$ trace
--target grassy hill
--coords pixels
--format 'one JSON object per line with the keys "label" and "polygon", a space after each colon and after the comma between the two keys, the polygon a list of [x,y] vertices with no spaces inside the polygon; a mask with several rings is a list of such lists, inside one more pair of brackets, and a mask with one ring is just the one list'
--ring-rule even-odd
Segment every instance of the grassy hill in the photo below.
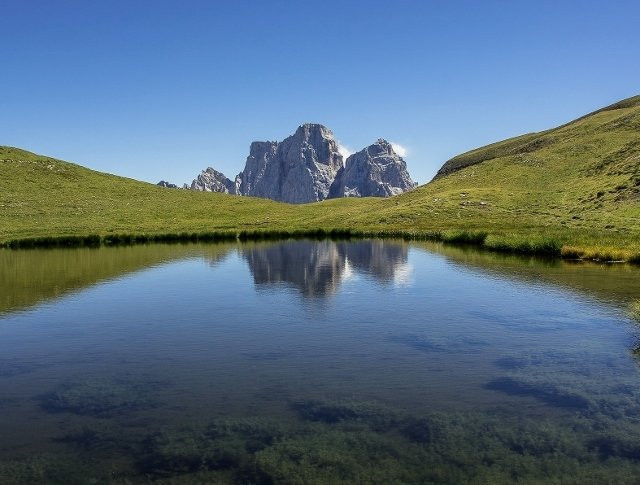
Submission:
{"label": "grassy hill", "polygon": [[90,170],[77,165],[9,147],[0,147],[0,242],[33,237],[123,233],[151,234],[207,231],[345,229],[366,231],[441,232],[443,238],[461,239],[460,235],[483,232],[489,236],[474,238],[488,248],[532,252],[549,246],[562,247],[564,255],[604,259],[640,259],[640,95],[615,104],[554,129],[513,138],[465,153],[447,162],[433,181],[409,193],[387,199],[338,199],[297,206],[261,199],[160,188],[154,185]]}

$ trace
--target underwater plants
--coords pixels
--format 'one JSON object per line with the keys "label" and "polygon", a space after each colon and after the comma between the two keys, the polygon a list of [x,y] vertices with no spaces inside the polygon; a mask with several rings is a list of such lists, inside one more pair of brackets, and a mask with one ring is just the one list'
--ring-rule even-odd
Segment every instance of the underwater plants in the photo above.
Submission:
{"label": "underwater plants", "polygon": [[[160,430],[147,432],[141,427],[133,433],[102,420],[55,440],[70,451],[52,458],[32,457],[27,459],[0,462],[0,483],[159,483],[310,484],[341,483],[600,483],[638,483],[640,476],[640,426],[607,414],[596,408],[590,410],[590,416],[568,412],[563,419],[537,416],[524,417],[520,414],[503,409],[492,412],[431,412],[408,414],[374,402],[324,399],[320,400],[300,400],[288,403],[293,416],[212,419],[186,427],[164,427]],[[121,468],[114,474],[114,461],[129,461],[130,467]],[[632,390],[625,391],[633,399]]]}
{"label": "underwater plants", "polygon": [[[150,399],[144,387],[130,382],[114,379],[88,379],[64,384],[53,391],[38,397],[42,409],[48,412],[66,412],[97,417],[109,417],[117,414],[155,406],[154,401]],[[145,384],[145,386],[153,386],[153,384]]]}

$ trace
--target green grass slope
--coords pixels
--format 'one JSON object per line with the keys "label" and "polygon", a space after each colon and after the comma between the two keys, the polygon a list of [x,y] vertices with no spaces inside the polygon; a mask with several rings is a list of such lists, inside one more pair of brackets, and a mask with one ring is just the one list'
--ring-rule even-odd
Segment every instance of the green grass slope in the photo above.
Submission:
{"label": "green grass slope", "polygon": [[150,184],[87,169],[81,166],[9,147],[0,147],[0,240],[18,237],[25,237],[119,233],[123,232],[152,233],[188,230],[220,230],[271,223],[279,226],[294,219],[294,207],[266,200],[225,196],[221,194],[206,194],[188,191],[166,189]]}
{"label": "green grass slope", "polygon": [[498,247],[502,244],[512,245],[525,238],[529,240],[555,238],[567,245],[565,252],[575,243],[577,255],[591,256],[608,252],[613,257],[628,258],[630,253],[638,250],[640,234],[640,96],[636,96],[554,129],[513,138],[465,153],[447,162],[432,182],[396,199],[397,209],[388,213],[388,220],[395,224],[406,219],[416,219],[418,212],[433,220],[432,228],[459,227],[489,231],[487,244]]}
{"label": "green grass slope", "polygon": [[640,259],[640,96],[635,96],[554,129],[513,138],[465,153],[447,162],[433,181],[408,193],[387,199],[337,199],[297,206],[261,199],[160,188],[154,185],[90,170],[80,166],[9,147],[0,147],[0,242],[33,237],[124,233],[149,234],[210,231],[344,229],[367,231],[441,232],[454,238],[462,232],[489,233],[483,243],[488,248],[532,252],[547,245],[562,246],[565,257],[578,256],[601,259]]}

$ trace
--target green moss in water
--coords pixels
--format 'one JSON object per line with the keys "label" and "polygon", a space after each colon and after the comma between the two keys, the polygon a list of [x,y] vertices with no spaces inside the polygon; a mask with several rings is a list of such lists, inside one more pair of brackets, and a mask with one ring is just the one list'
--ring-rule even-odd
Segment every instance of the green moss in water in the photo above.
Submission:
{"label": "green moss in water", "polygon": [[70,456],[46,455],[35,456],[25,460],[0,461],[0,482],[4,485],[29,485],[36,484],[69,485],[101,484],[101,476],[94,471],[90,466]]}
{"label": "green moss in water", "polygon": [[139,472],[150,479],[181,483],[213,481],[235,483],[509,483],[515,482],[574,483],[606,482],[633,483],[640,479],[640,431],[603,414],[587,418],[576,414],[560,423],[550,419],[536,419],[500,412],[493,416],[480,413],[432,413],[421,416],[410,416],[367,403],[352,401],[300,401],[291,405],[300,418],[300,422],[284,422],[272,420],[220,420],[200,428],[164,431],[151,436],[144,442],[144,453],[138,464]]}
{"label": "green moss in water", "polygon": [[575,394],[564,392],[551,385],[541,385],[531,383],[505,376],[498,378],[492,380],[485,385],[486,389],[499,391],[514,396],[526,396],[535,398],[549,405],[562,408],[572,408],[578,410],[585,410],[589,408],[589,400],[582,396]]}
{"label": "green moss in water", "polygon": [[332,424],[343,422],[362,423],[378,431],[387,431],[398,425],[397,417],[392,411],[374,403],[355,401],[327,401],[309,400],[307,401],[299,401],[291,403],[291,407],[303,420]]}
{"label": "green moss in water", "polygon": [[116,415],[155,406],[157,403],[148,397],[148,391],[156,385],[148,384],[142,385],[121,380],[103,379],[93,379],[73,382],[61,386],[55,390],[39,397],[41,408],[48,412],[68,412],[83,415],[106,418]]}

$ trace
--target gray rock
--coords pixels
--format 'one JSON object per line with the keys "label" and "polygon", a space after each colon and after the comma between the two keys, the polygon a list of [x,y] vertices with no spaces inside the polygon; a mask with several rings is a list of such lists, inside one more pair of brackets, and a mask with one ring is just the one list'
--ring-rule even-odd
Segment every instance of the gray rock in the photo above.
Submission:
{"label": "gray rock", "polygon": [[191,184],[190,189],[193,190],[209,192],[219,192],[231,194],[236,194],[236,184],[221,173],[210,167],[209,167],[201,173]]}
{"label": "gray rock", "polygon": [[267,198],[292,203],[305,203],[323,200],[327,198],[331,184],[343,163],[338,144],[330,130],[319,124],[302,124],[294,134],[281,142],[255,142],[251,144],[250,154],[247,159],[245,169],[236,179],[239,194]]}
{"label": "gray rock", "polygon": [[393,149],[390,143],[383,139],[379,139],[372,145],[348,157],[344,166],[337,174],[330,188],[329,198],[346,197],[386,197],[396,195],[412,189],[417,185],[411,178],[406,167],[406,163]]}
{"label": "gray rock", "polygon": [[270,194],[277,194],[279,187],[268,187],[265,180],[273,178],[274,172],[273,162],[277,150],[278,142],[267,142],[253,141],[250,146],[250,153],[246,160],[245,169],[237,175],[235,179],[236,193],[243,195],[254,195],[260,197],[273,198]]}
{"label": "gray rock", "polygon": [[179,187],[175,184],[173,184],[163,180],[161,180],[161,181],[157,183],[157,185],[165,188],[173,188],[177,189]]}
{"label": "gray rock", "polygon": [[382,139],[348,158],[345,165],[332,131],[322,125],[308,123],[300,126],[295,133],[281,142],[271,141],[256,141],[251,144],[244,170],[232,181],[211,167],[205,170],[191,184],[191,189],[265,198],[291,203],[305,203],[319,201],[332,197],[389,196],[398,194],[416,187],[407,171],[405,161],[394,152],[390,144]]}

